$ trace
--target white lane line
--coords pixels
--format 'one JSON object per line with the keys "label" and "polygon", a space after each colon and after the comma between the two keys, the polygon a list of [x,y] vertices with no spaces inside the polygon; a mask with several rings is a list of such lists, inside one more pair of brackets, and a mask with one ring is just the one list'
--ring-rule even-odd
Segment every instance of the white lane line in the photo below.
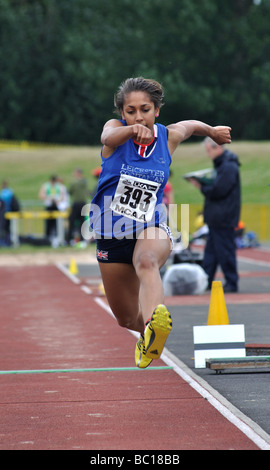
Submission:
{"label": "white lane line", "polygon": [[87,286],[83,285],[80,287],[82,291],[89,295],[92,294],[92,290]]}
{"label": "white lane line", "polygon": [[81,282],[79,278],[78,278],[74,275],[69,272],[68,268],[67,268],[63,265],[61,263],[57,263],[56,266],[59,270],[69,278],[72,282],[76,284],[80,284]]}

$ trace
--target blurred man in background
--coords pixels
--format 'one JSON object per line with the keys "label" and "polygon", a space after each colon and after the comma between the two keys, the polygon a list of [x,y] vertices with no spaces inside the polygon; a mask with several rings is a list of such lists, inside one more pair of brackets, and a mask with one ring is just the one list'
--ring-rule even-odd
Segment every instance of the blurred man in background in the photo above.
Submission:
{"label": "blurred man in background", "polygon": [[240,215],[241,201],[241,189],[239,169],[240,164],[237,156],[223,146],[217,144],[211,139],[208,136],[204,141],[206,151],[213,163],[215,174],[211,184],[202,183],[193,178],[189,180],[192,184],[200,190],[204,196],[205,200],[204,205],[204,221],[208,225],[209,231],[204,254],[203,267],[207,274],[209,283],[208,288],[210,289],[215,276],[218,265],[220,266],[225,278],[224,292],[238,292],[238,276],[236,255],[235,232],[235,228],[238,224]]}

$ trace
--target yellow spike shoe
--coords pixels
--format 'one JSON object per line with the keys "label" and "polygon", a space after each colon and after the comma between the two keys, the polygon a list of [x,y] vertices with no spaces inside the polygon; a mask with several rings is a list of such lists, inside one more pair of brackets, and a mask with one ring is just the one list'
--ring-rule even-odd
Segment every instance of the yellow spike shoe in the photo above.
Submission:
{"label": "yellow spike shoe", "polygon": [[135,362],[137,367],[141,368],[145,368],[149,366],[152,361],[152,359],[145,356],[145,349],[144,340],[142,336],[140,336],[137,342],[135,350]]}
{"label": "yellow spike shoe", "polygon": [[148,323],[145,329],[144,335],[145,349],[145,356],[150,359],[158,359],[161,354],[168,336],[172,328],[172,321],[171,316],[165,305],[161,304],[156,307],[153,313],[151,319]]}

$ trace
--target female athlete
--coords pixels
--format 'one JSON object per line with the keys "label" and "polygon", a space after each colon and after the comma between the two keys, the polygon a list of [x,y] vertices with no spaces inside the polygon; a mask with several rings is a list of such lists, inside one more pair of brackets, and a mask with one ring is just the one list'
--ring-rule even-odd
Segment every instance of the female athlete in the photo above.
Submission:
{"label": "female athlete", "polygon": [[166,127],[156,122],[163,104],[163,90],[161,85],[153,80],[138,77],[128,79],[121,84],[115,96],[115,106],[122,119],[110,119],[104,126],[101,136],[102,149],[101,153],[102,169],[96,194],[92,201],[90,213],[90,223],[95,232],[97,247],[97,256],[107,300],[120,326],[137,331],[140,335],[135,348],[135,363],[140,368],[146,368],[153,359],[159,358],[172,327],[171,317],[164,303],[163,285],[160,275],[160,268],[166,262],[172,247],[172,239],[170,231],[166,224],[167,218],[162,201],[163,191],[169,176],[171,157],[179,144],[193,135],[210,137],[218,144],[231,143],[230,127],[224,126],[213,127],[202,122],[193,120],[181,121]]}

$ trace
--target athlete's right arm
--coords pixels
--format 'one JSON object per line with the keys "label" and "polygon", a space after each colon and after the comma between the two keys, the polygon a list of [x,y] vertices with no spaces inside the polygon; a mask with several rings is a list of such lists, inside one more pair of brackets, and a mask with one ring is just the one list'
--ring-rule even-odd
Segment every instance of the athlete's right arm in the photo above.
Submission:
{"label": "athlete's right arm", "polygon": [[107,122],[104,126],[101,136],[101,143],[103,144],[102,155],[105,158],[109,157],[115,150],[119,146],[125,143],[131,138],[142,144],[151,141],[152,137],[151,131],[143,125],[137,124],[132,125],[128,126],[124,126],[120,121],[116,119],[112,119]]}

